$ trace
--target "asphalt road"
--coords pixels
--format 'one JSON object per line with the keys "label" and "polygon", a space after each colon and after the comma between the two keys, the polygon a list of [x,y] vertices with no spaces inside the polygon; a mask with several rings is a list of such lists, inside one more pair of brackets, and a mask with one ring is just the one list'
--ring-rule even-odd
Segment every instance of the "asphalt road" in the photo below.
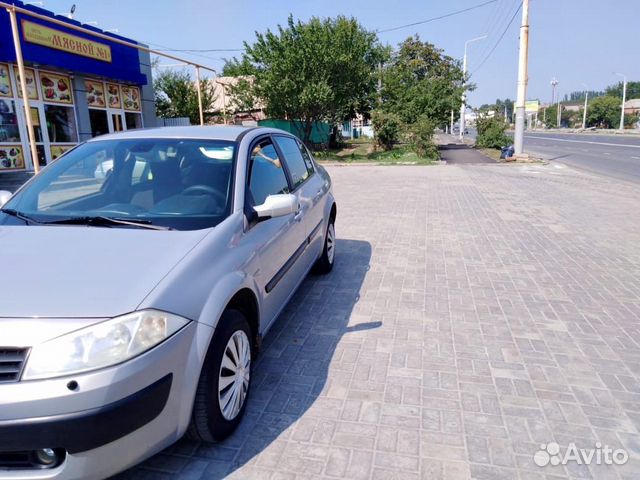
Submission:
{"label": "asphalt road", "polygon": [[532,132],[526,132],[525,137],[525,151],[538,154],[548,160],[559,161],[575,167],[584,169],[624,180],[640,183],[640,136],[632,136],[569,134],[555,134]]}

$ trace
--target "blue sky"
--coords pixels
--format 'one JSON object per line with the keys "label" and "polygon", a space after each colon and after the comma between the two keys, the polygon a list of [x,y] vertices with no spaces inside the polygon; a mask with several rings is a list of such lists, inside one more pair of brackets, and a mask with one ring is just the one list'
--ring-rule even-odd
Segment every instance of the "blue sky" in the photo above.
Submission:
{"label": "blue sky", "polygon": [[[429,0],[320,0],[244,0],[222,1],[192,0],[171,1],[167,0],[76,0],[76,20],[87,22],[97,21],[102,29],[118,28],[120,34],[153,44],[180,49],[241,49],[243,41],[255,39],[254,33],[285,23],[289,12],[296,18],[306,19],[313,15],[325,17],[341,14],[356,17],[362,25],[371,30],[390,28],[427,19],[477,5],[488,0],[453,0],[448,2]],[[528,98],[548,101],[551,95],[550,78],[557,77],[560,95],[583,88],[582,83],[586,83],[590,89],[600,89],[621,79],[612,72],[625,73],[629,79],[640,80],[640,0],[531,0]],[[381,41],[394,46],[409,35],[418,33],[422,38],[444,49],[447,54],[459,58],[463,55],[464,41],[486,33],[490,37],[469,47],[469,70],[478,88],[469,95],[470,105],[475,106],[507,97],[515,99],[516,87],[519,28],[522,14],[517,14],[502,40],[479,69],[478,65],[494,46],[518,7],[520,0],[498,0],[488,5],[462,14],[426,24],[379,34]],[[223,58],[233,56],[233,52],[177,53],[217,69],[224,64]],[[44,0],[44,7],[57,13],[68,11],[74,0]]]}

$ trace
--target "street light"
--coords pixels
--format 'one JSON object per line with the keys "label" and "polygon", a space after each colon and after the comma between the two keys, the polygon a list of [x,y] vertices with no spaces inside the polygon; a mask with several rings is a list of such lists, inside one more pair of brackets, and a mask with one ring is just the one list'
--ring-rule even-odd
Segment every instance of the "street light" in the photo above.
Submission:
{"label": "street light", "polygon": [[558,81],[554,76],[550,82],[550,83],[552,87],[552,92],[551,105],[555,104],[554,103],[555,93],[555,89],[558,84],[560,83]]}
{"label": "street light", "polygon": [[[465,95],[463,90],[462,99],[462,103],[460,111],[460,129],[459,136],[460,140],[463,140],[465,124]],[[465,43],[463,61],[463,76],[466,76],[467,64],[467,48],[468,44],[477,41],[487,38],[487,34],[468,40]]]}
{"label": "street light", "polygon": [[581,84],[585,87],[585,99],[583,115],[582,129],[584,130],[586,127],[586,121],[588,102],[588,89],[589,87],[584,83]]}
{"label": "street light", "polygon": [[623,74],[614,72],[614,74],[623,77],[623,93],[621,111],[621,116],[619,130],[622,131],[624,130],[624,113],[626,98],[627,77]]}

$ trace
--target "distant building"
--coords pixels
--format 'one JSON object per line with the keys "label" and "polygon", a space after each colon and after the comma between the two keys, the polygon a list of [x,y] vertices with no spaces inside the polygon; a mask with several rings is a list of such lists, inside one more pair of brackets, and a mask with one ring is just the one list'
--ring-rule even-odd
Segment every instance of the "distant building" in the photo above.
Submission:
{"label": "distant building", "polygon": [[625,114],[633,114],[640,113],[640,99],[630,99],[632,100],[627,100],[625,103],[624,110]]}
{"label": "distant building", "polygon": [[264,112],[264,104],[259,102],[249,111],[238,111],[234,96],[232,92],[234,86],[238,84],[241,80],[247,80],[250,84],[254,80],[252,76],[242,76],[238,77],[225,76],[213,78],[213,83],[215,99],[212,105],[207,111],[208,114],[217,115],[233,116],[233,123],[239,123],[254,122],[266,118]]}

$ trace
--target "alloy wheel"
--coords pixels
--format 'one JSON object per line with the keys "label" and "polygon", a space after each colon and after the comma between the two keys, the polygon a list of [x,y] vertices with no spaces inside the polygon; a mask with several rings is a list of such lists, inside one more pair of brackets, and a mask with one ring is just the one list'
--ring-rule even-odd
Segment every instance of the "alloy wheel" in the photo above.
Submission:
{"label": "alloy wheel", "polygon": [[219,373],[218,388],[218,399],[221,413],[226,420],[232,420],[238,415],[241,410],[246,398],[249,386],[251,361],[251,348],[249,340],[245,332],[241,330],[237,330],[230,338],[225,348],[223,355]]}

